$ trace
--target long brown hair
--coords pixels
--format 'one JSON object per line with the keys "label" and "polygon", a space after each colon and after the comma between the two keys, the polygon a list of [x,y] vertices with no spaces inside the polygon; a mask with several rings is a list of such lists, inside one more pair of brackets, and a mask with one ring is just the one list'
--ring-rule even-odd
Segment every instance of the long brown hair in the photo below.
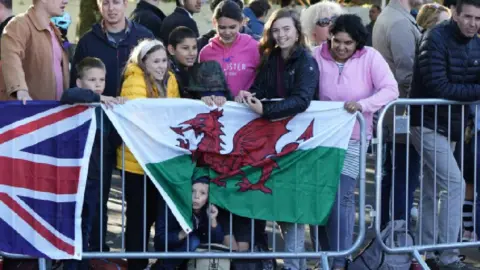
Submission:
{"label": "long brown hair", "polygon": [[262,38],[261,38],[259,47],[260,55],[262,55],[261,66],[265,63],[275,47],[277,46],[272,33],[272,27],[275,22],[279,19],[286,18],[290,18],[293,20],[298,36],[298,40],[295,45],[300,47],[307,48],[306,41],[302,28],[298,13],[294,9],[288,8],[283,8],[274,12],[266,23]]}
{"label": "long brown hair", "polygon": [[[132,63],[138,65],[143,72],[146,85],[147,98],[151,98],[154,97],[154,89],[157,88],[158,90],[159,97],[167,97],[167,89],[166,89],[169,76],[168,71],[169,69],[167,65],[167,70],[163,79],[160,83],[157,83],[151,74],[148,73],[145,63],[146,58],[151,54],[159,50],[163,50],[167,53],[165,46],[160,41],[147,39],[142,41],[133,49],[129,59],[127,63]],[[144,51],[147,46],[151,47],[145,53]],[[155,45],[151,46],[153,42]]]}

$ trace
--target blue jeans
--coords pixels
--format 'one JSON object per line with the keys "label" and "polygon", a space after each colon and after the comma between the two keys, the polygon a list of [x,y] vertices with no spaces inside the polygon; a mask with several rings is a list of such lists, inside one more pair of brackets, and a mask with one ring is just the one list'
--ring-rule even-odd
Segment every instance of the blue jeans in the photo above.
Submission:
{"label": "blue jeans", "polygon": [[[382,181],[382,202],[381,215],[382,227],[386,226],[392,219],[389,214],[392,214],[393,220],[405,220],[408,222],[410,219],[410,211],[413,205],[415,191],[419,186],[420,158],[419,154],[411,144],[409,148],[409,155],[408,188],[406,181],[407,175],[406,170],[407,160],[406,149],[406,144],[398,143],[395,144],[395,171],[392,170],[393,143],[387,143],[384,155],[385,155],[385,160],[383,168],[384,173]],[[390,205],[392,189],[392,174],[394,173],[395,181],[393,191],[395,195],[392,204],[394,206],[393,211],[395,213],[390,213]],[[407,210],[405,200],[408,195]]]}
{"label": "blue jeans", "polygon": [[[100,180],[96,179],[87,179],[86,184],[83,207],[82,212],[82,239],[83,251],[88,251],[88,244],[92,233],[93,221],[94,218],[99,209],[98,209],[97,205],[99,200],[100,184]],[[89,264],[88,260],[84,260],[79,261],[75,260],[68,260],[64,262],[63,269],[68,270],[88,270]]]}
{"label": "blue jeans", "polygon": [[[340,251],[349,249],[353,244],[353,234],[355,222],[355,214],[356,210],[355,205],[355,191],[357,183],[357,180],[351,177],[342,174],[340,177],[339,187],[329,218],[327,225],[325,227],[321,226],[318,229],[319,245],[323,251]],[[333,268],[343,268],[346,264],[346,258],[340,257],[333,258]],[[315,226],[310,226],[311,236],[315,237]]]}

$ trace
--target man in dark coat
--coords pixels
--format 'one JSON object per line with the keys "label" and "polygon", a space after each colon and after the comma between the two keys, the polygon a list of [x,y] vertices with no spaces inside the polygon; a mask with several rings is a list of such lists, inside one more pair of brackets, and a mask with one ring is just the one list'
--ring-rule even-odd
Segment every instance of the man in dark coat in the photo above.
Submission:
{"label": "man in dark coat", "polygon": [[193,14],[200,12],[202,4],[202,0],[176,0],[177,6],[173,13],[166,17],[162,23],[161,30],[161,39],[164,44],[167,44],[170,33],[176,28],[180,26],[184,26],[189,28],[195,33],[197,38],[199,37],[199,32],[198,27],[196,22],[193,18]]}
{"label": "man in dark coat", "polygon": [[[453,154],[456,143],[462,143],[462,135],[465,124],[461,106],[423,106],[416,106],[412,106],[412,114],[410,118],[412,123],[411,140],[418,153],[423,153],[424,170],[423,187],[423,203],[420,216],[423,227],[418,239],[422,239],[421,245],[456,243],[461,229],[461,212],[465,191],[465,185],[462,173]],[[480,0],[458,0],[456,7],[456,14],[451,21],[447,21],[426,32],[420,41],[418,51],[415,57],[415,61],[411,92],[411,98],[434,98],[458,101],[471,101],[480,100],[480,84],[479,80],[480,68],[480,38],[476,35],[480,29]],[[433,260],[443,269],[473,269],[460,261],[458,249],[442,250],[437,258],[432,254],[428,254],[427,259],[430,259],[430,268],[434,269],[431,264]],[[437,204],[440,197],[441,205],[437,213],[434,209]],[[437,231],[438,236],[433,232]]]}
{"label": "man in dark coat", "polygon": [[130,18],[132,21],[142,25],[148,29],[154,34],[157,39],[161,39],[161,27],[162,23],[166,16],[158,6],[160,0],[140,0],[135,9],[130,16]]}

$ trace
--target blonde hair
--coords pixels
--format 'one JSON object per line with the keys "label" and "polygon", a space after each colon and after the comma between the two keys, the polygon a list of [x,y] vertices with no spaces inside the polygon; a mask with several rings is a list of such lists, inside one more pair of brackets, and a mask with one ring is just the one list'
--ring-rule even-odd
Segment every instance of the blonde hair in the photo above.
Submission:
{"label": "blonde hair", "polygon": [[310,43],[312,43],[313,39],[312,35],[313,35],[314,28],[318,20],[324,18],[330,18],[334,16],[339,16],[345,13],[344,9],[338,3],[324,0],[316,4],[312,5],[302,12],[300,20],[301,20],[302,28]]}
{"label": "blonde hair", "polygon": [[435,26],[438,22],[439,17],[442,12],[447,12],[451,17],[451,13],[449,9],[444,6],[441,5],[436,3],[430,3],[422,6],[418,13],[417,18],[416,20],[418,25],[424,29],[427,30]]}
{"label": "blonde hair", "polygon": [[140,42],[132,51],[127,64],[135,64],[143,71],[144,75],[145,82],[147,87],[147,97],[154,97],[154,90],[157,86],[159,97],[166,97],[166,87],[168,80],[168,72],[166,72],[165,76],[162,81],[163,82],[157,83],[155,80],[147,70],[145,63],[146,58],[151,54],[157,51],[162,50],[167,51],[165,47],[162,42],[158,40],[147,39]]}

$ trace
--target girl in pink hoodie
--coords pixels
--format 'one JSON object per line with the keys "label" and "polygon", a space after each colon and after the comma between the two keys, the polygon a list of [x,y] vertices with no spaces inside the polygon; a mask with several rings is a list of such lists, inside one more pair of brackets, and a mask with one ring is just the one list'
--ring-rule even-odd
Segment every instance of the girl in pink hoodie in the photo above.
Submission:
{"label": "girl in pink hoodie", "polygon": [[235,2],[227,0],[219,4],[214,12],[213,19],[213,23],[218,34],[200,51],[199,58],[199,62],[210,61],[217,61],[222,67],[229,87],[233,96],[236,96],[240,90],[248,90],[253,83],[260,60],[258,42],[249,35],[239,33],[244,17],[241,9]]}
{"label": "girl in pink hoodie", "polygon": [[[398,97],[398,85],[387,63],[378,51],[365,45],[368,33],[361,20],[357,15],[347,14],[338,17],[333,24],[331,30],[331,39],[314,49],[314,56],[317,61],[320,73],[319,84],[319,92],[320,100],[327,101],[344,101],[346,110],[351,113],[359,112],[363,114],[367,129],[367,138],[370,139],[372,134],[372,120],[373,114],[384,106]],[[355,220],[355,191],[359,170],[360,144],[360,132],[358,122],[354,129],[347,151],[339,184],[339,190],[327,226],[327,234],[330,250],[347,250],[353,245],[353,231]],[[346,262],[345,258],[338,257],[333,260],[333,269],[345,269]]]}

